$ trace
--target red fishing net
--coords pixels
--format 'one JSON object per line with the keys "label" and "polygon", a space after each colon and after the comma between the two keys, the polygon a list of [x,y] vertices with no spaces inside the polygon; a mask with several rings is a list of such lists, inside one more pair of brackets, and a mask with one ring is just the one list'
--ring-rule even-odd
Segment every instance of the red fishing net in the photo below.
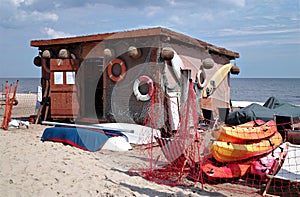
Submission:
{"label": "red fishing net", "polygon": [[[173,186],[195,186],[197,182],[202,185],[207,184],[221,190],[254,196],[259,196],[268,193],[268,194],[284,196],[299,196],[300,188],[299,184],[300,180],[300,165],[298,164],[300,147],[278,132],[279,125],[274,121],[265,122],[258,120],[235,126],[231,125],[226,125],[215,120],[209,120],[211,125],[204,125],[200,120],[202,119],[197,112],[197,101],[193,83],[190,83],[186,100],[181,108],[178,129],[175,131],[171,129],[168,116],[165,117],[165,127],[160,129],[162,137],[154,137],[157,141],[141,148],[141,151],[144,155],[143,162],[133,167],[130,171],[133,174],[137,174],[151,181],[161,184]],[[165,114],[169,114],[170,102],[167,95],[160,92],[156,89],[156,93],[152,95],[152,103],[145,121],[145,125],[154,127],[156,114],[155,109],[155,101],[160,100],[165,102]],[[293,133],[294,136],[300,134],[298,130],[298,134]],[[202,122],[208,122],[207,119]],[[225,134],[221,134],[224,130]]]}
{"label": "red fishing net", "polygon": [[[196,96],[193,87],[193,83],[190,83],[188,93],[188,97],[180,113],[180,123],[176,132],[172,131],[168,125],[171,125],[166,122],[166,128],[162,128],[162,138],[155,138],[157,143],[149,145],[146,149],[148,156],[148,166],[144,166],[137,169],[131,169],[147,179],[159,183],[169,185],[190,185],[198,182],[202,182],[201,161],[203,157],[203,139],[202,132],[198,128],[199,119],[197,115]],[[147,126],[156,125],[150,117],[155,117],[155,109],[149,109],[149,115],[147,119]],[[166,97],[165,104],[169,106],[168,98],[164,95]],[[154,102],[157,98],[152,98],[152,106],[154,106]],[[164,108],[168,111],[168,107]],[[154,95],[160,95],[159,93]]]}

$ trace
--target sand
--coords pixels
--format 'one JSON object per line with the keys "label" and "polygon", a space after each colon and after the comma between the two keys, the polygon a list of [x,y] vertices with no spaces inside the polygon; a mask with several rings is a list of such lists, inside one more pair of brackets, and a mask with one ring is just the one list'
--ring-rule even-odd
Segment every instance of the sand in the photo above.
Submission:
{"label": "sand", "polygon": [[[131,168],[147,161],[141,153],[141,149],[135,146],[132,151],[120,152],[115,152],[106,150],[102,150],[94,152],[85,151],[81,149],[60,143],[50,142],[42,142],[41,137],[46,126],[42,125],[30,124],[29,128],[11,128],[7,131],[0,129],[0,196],[97,196],[183,196],[241,196],[252,196],[246,193],[244,194],[231,193],[227,190],[222,190],[207,184],[204,185],[204,190],[202,190],[202,185],[198,183],[191,187],[174,186],[174,187],[158,184],[147,180],[141,176],[131,176],[129,172]],[[13,108],[12,118],[27,117],[35,113],[36,96],[29,94],[18,94],[19,104]],[[0,105],[0,121],[2,122],[4,108]]]}
{"label": "sand", "polygon": [[205,185],[205,191],[201,189],[201,184],[199,183],[192,187],[173,187],[157,184],[147,180],[140,176],[130,176],[128,172],[130,168],[140,162],[145,161],[139,156],[140,148],[134,148],[134,150],[123,152],[117,152],[102,150],[95,152],[85,151],[71,146],[53,142],[42,142],[40,138],[46,126],[33,124],[28,128],[10,129],[7,131],[0,129],[0,192],[1,196],[225,196],[231,196],[228,192],[224,191],[223,193]]}

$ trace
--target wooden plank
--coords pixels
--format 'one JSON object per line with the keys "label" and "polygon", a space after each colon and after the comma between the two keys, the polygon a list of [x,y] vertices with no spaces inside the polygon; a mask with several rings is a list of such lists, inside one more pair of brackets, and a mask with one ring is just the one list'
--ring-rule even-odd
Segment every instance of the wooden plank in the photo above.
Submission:
{"label": "wooden plank", "polygon": [[62,91],[60,92],[51,92],[51,117],[57,115],[73,115],[77,116],[79,111],[79,107],[77,97],[76,92],[66,92]]}
{"label": "wooden plank", "polygon": [[79,60],[77,59],[50,59],[50,71],[77,71],[79,67]]}

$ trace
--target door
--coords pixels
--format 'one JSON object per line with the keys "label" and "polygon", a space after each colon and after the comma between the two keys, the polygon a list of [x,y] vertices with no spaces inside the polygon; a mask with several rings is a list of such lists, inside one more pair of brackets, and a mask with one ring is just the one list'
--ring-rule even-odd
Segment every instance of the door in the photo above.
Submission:
{"label": "door", "polygon": [[51,118],[70,118],[72,119],[78,116],[79,107],[77,94],[76,83],[76,74],[78,70],[79,66],[79,60],[73,59],[51,59],[50,62],[50,110]]}

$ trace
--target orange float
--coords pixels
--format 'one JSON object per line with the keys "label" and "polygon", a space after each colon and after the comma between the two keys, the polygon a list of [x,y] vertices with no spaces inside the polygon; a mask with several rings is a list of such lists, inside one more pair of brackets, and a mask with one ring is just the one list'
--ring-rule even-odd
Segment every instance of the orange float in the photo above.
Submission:
{"label": "orange float", "polygon": [[[117,59],[112,60],[109,64],[107,69],[107,73],[109,77],[112,81],[117,82],[123,80],[126,74],[126,65],[124,61],[120,59],[117,58]],[[119,65],[121,68],[121,73],[119,75],[115,75],[113,72],[113,67]]]}

